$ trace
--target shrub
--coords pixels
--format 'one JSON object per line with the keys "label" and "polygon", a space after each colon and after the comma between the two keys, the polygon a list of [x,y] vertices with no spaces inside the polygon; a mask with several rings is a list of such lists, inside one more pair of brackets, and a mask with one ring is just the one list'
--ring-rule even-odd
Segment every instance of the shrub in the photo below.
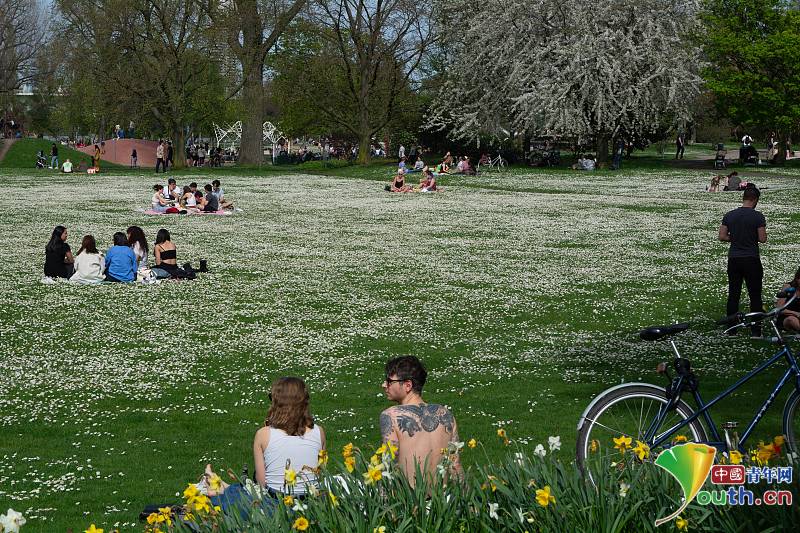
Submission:
{"label": "shrub", "polygon": [[[314,531],[384,533],[406,532],[553,531],[653,532],[680,529],[695,531],[717,531],[787,529],[800,522],[800,508],[796,503],[799,490],[796,478],[789,484],[747,486],[759,497],[767,488],[791,490],[795,504],[788,506],[703,506],[693,502],[678,520],[656,529],[654,519],[667,515],[680,506],[681,496],[678,484],[667,474],[648,463],[633,469],[630,461],[606,462],[597,480],[599,489],[588,483],[575,465],[563,463],[540,448],[530,456],[517,451],[500,464],[489,463],[467,470],[460,482],[447,479],[450,466],[445,464],[431,480],[422,482],[413,487],[395,470],[391,457],[393,451],[383,447],[367,460],[365,455],[351,447],[333,469],[322,464],[318,469],[321,489],[301,502],[294,497],[281,500],[256,498],[243,513],[231,512],[225,514],[208,506],[206,500],[189,501],[188,508],[193,514],[191,524],[173,520],[167,529],[163,516],[159,523],[157,514],[152,515],[149,530],[202,531]],[[464,453],[479,453],[479,446]]]}

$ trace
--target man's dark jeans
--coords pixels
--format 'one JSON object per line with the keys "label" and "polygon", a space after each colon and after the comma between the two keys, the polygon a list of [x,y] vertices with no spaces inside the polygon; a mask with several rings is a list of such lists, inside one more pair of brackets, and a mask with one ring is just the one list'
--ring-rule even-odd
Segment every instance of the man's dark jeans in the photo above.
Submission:
{"label": "man's dark jeans", "polygon": [[[727,273],[728,277],[728,287],[729,293],[727,303],[727,315],[738,313],[743,280],[746,284],[750,303],[750,312],[763,312],[762,292],[763,284],[763,268],[759,257],[733,257],[728,259]],[[760,325],[752,328],[754,334],[760,334]]]}

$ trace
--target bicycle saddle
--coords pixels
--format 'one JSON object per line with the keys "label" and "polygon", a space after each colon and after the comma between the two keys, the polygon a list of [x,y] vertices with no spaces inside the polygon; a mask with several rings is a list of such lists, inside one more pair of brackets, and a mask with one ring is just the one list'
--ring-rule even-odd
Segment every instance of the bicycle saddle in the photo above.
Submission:
{"label": "bicycle saddle", "polygon": [[649,341],[653,341],[661,339],[665,337],[679,333],[689,329],[690,325],[689,323],[682,323],[666,326],[655,326],[649,327],[640,331],[639,335],[642,340]]}

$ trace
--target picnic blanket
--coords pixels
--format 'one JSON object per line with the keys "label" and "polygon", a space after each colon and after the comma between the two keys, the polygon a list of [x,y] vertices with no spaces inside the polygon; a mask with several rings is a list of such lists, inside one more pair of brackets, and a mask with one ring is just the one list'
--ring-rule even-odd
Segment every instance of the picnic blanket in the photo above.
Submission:
{"label": "picnic blanket", "polygon": [[[188,211],[185,215],[220,215],[224,216],[233,214],[233,211],[218,210],[213,212],[192,211]],[[179,215],[179,213],[169,213],[159,212],[152,209],[139,209],[138,211],[143,213],[147,215]]]}

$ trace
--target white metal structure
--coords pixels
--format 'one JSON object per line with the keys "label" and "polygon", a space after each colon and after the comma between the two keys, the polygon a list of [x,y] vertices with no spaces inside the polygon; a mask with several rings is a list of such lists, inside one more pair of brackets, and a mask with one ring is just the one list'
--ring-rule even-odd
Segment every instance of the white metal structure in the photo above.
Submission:
{"label": "white metal structure", "polygon": [[[221,146],[225,149],[233,150],[241,145],[242,125],[242,121],[236,121],[235,123],[221,126],[215,123],[214,128],[217,142],[217,146]],[[275,125],[268,121],[262,124],[262,141],[270,146],[273,162],[277,156],[276,148],[281,140],[286,140],[287,151],[290,151],[291,142]]]}

